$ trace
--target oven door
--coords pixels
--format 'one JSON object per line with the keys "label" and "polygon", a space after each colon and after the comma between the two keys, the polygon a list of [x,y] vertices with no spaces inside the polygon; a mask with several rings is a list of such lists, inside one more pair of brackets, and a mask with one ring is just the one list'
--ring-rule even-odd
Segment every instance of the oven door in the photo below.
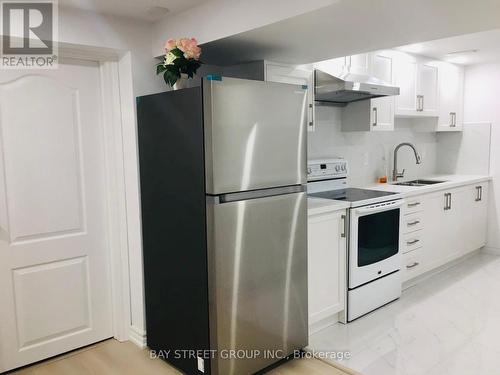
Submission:
{"label": "oven door", "polygon": [[350,214],[349,269],[349,288],[351,289],[396,271],[400,270],[401,259],[400,255],[401,243],[400,229],[402,222],[401,208],[404,200],[397,200],[351,209]]}

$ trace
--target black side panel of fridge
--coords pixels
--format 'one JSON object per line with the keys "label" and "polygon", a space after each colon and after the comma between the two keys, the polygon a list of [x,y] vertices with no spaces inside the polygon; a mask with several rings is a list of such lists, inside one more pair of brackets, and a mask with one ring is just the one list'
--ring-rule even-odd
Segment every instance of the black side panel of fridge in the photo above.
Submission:
{"label": "black side panel of fridge", "polygon": [[[150,349],[170,351],[167,361],[189,374],[198,374],[197,359],[187,355],[177,358],[175,350],[210,350],[209,329],[207,258],[206,243],[206,213],[202,92],[201,87],[197,87],[136,98],[137,104],[142,217],[147,343]],[[211,371],[208,358],[205,362],[205,375]]]}

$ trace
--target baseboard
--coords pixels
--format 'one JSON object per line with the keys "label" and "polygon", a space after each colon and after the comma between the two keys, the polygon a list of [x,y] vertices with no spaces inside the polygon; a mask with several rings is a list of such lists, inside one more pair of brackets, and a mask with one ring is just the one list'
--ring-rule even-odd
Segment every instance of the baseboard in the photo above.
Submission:
{"label": "baseboard", "polygon": [[500,248],[486,246],[482,248],[481,252],[484,253],[489,254],[496,255],[500,256]]}
{"label": "baseboard", "polygon": [[143,330],[133,326],[129,326],[129,340],[136,345],[142,349],[146,347],[147,345],[146,336],[146,332]]}
{"label": "baseboard", "polygon": [[339,314],[343,313],[343,310],[342,312],[338,312],[320,320],[320,321],[313,323],[309,325],[309,335],[312,335],[329,327],[339,322]]}

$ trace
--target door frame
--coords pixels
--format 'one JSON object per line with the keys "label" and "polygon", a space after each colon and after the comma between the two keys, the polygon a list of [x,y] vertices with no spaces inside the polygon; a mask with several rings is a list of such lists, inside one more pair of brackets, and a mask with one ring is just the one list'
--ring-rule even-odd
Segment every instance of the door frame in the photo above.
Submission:
{"label": "door frame", "polygon": [[[125,51],[59,43],[59,59],[78,59],[98,62],[101,85],[102,121],[102,133],[104,148],[106,183],[105,191],[107,207],[106,212],[109,268],[111,284],[112,324],[113,337],[120,341],[126,341],[132,338],[131,332],[133,332],[132,319],[129,252],[133,250],[142,254],[140,219],[138,227],[130,223],[128,215],[136,215],[140,218],[137,153],[135,104],[133,88],[131,55],[130,51]],[[131,179],[127,174],[135,170]],[[136,199],[129,198],[133,194],[137,195]],[[132,340],[138,345],[143,343]],[[126,154],[133,154],[127,159]]]}

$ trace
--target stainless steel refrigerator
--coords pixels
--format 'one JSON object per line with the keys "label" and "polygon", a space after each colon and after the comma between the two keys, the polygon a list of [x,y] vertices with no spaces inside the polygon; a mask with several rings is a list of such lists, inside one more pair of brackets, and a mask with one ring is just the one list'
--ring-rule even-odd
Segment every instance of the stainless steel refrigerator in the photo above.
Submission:
{"label": "stainless steel refrigerator", "polygon": [[166,360],[188,374],[251,374],[269,367],[308,344],[307,273],[306,132],[306,87],[293,85],[210,76],[203,79],[200,86],[137,98],[147,338],[148,346]]}

